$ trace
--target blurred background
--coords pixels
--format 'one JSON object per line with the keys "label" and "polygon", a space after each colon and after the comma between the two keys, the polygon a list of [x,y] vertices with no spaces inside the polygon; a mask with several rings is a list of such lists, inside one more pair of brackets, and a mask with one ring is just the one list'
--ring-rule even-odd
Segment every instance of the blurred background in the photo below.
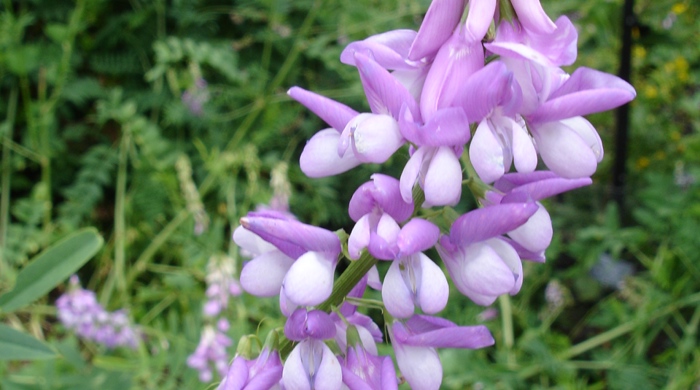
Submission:
{"label": "blurred background", "polygon": [[[418,29],[429,0],[233,0],[117,0],[5,0],[0,7],[0,135],[2,139],[2,200],[0,210],[0,294],[11,290],[23,265],[49,245],[85,226],[95,226],[106,241],[100,252],[78,272],[82,282],[109,311],[124,308],[145,335],[139,349],[111,348],[78,339],[57,320],[54,302],[69,287],[66,282],[30,307],[0,316],[0,322],[45,341],[62,354],[59,358],[26,362],[0,361],[0,389],[208,389],[186,362],[195,349],[207,320],[202,315],[209,263],[224,256],[240,271],[242,258],[229,238],[240,217],[255,207],[288,198],[290,210],[302,221],[335,230],[352,228],[346,206],[355,189],[377,171],[398,177],[409,155],[398,153],[385,166],[367,165],[330,179],[307,179],[298,168],[298,158],[305,141],[326,124],[285,95],[294,84],[342,102],[360,111],[368,109],[356,69],[338,62],[346,43],[395,28]],[[525,282],[519,295],[486,311],[454,291],[443,315],[458,324],[487,324],[497,340],[495,347],[480,351],[442,350],[445,389],[700,389],[700,239],[700,11],[696,0],[636,0],[631,27],[631,82],[639,93],[629,108],[629,138],[621,147],[626,151],[624,189],[615,171],[616,123],[614,112],[589,116],[605,142],[606,154],[590,186],[547,201],[556,234],[545,264],[525,263]],[[541,0],[551,18],[566,14],[579,30],[579,55],[576,64],[618,74],[621,62],[624,0]],[[254,299],[246,294],[233,298],[223,314],[230,321],[231,357],[239,337],[282,325],[276,299]]]}

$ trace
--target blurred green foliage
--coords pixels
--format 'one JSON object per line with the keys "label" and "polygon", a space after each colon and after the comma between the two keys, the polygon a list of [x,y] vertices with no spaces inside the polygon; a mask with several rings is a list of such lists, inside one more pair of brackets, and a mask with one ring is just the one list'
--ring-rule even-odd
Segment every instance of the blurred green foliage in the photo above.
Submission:
{"label": "blurred green foliage", "polygon": [[[145,388],[150,389],[205,388],[184,362],[196,346],[202,325],[205,267],[209,258],[221,253],[240,259],[229,238],[240,216],[271,198],[270,173],[286,163],[292,191],[291,210],[303,221],[334,229],[352,227],[345,208],[355,188],[380,167],[366,166],[335,178],[312,180],[303,176],[297,164],[301,147],[324,123],[285,96],[286,89],[297,84],[362,110],[367,107],[356,70],[337,61],[344,44],[393,28],[418,28],[428,0],[355,1],[279,0],[220,2],[209,0],[75,0],[3,1],[0,14],[0,132],[2,139],[2,196],[0,208],[0,295],[12,289],[19,270],[35,255],[61,237],[87,226],[96,226],[107,241],[98,256],[80,271],[81,278],[109,309],[126,307],[147,336],[142,349],[110,351],[96,345],[79,342],[57,323],[53,303],[60,288],[35,305],[2,317],[3,322],[49,342],[63,357],[29,364],[0,362],[1,389]],[[546,264],[526,264],[524,290],[516,297],[501,300],[497,319],[483,319],[496,336],[496,347],[481,351],[441,351],[445,370],[444,388],[453,389],[605,389],[689,389],[700,384],[700,353],[697,347],[700,318],[700,246],[696,234],[700,211],[700,13],[694,0],[637,0],[635,10],[639,22],[633,33],[633,81],[639,95],[632,105],[627,209],[633,224],[623,224],[610,198],[610,153],[601,164],[594,185],[548,202],[556,233]],[[587,66],[615,73],[619,62],[622,0],[541,0],[550,15],[568,14],[579,30],[579,58],[575,66]],[[257,330],[258,321],[267,318],[259,332],[280,324],[275,301],[242,296],[228,310],[233,340]],[[482,310],[454,291],[444,315],[461,325],[478,323]],[[632,266],[633,272],[613,287],[600,283],[592,272],[605,256]],[[609,151],[613,150],[613,115],[609,113],[591,116]],[[397,175],[408,156],[397,155],[381,171]]]}

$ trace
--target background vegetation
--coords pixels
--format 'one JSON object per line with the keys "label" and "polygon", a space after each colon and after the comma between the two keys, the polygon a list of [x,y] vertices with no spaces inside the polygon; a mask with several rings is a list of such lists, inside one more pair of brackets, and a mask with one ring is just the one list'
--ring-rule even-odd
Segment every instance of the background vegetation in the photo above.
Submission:
{"label": "background vegetation", "polygon": [[[301,220],[333,229],[352,227],[345,208],[354,189],[380,167],[366,166],[334,178],[310,181],[297,168],[301,146],[323,124],[312,114],[286,97],[286,89],[297,84],[363,110],[366,105],[356,70],[337,61],[345,44],[389,29],[418,27],[429,0],[238,0],[231,2],[208,0],[26,0],[4,0],[0,9],[0,136],[2,140],[2,195],[0,206],[0,295],[14,289],[19,271],[42,250],[85,227],[96,227],[106,244],[79,272],[82,281],[110,311],[125,307],[146,336],[140,349],[109,349],[77,339],[57,322],[54,302],[67,286],[65,282],[28,307],[0,312],[1,323],[44,341],[61,354],[55,359],[4,362],[0,348],[0,389],[182,389],[207,388],[185,362],[200,338],[207,261],[223,253],[241,261],[229,238],[241,215],[271,198],[271,172],[286,172],[292,189],[291,209]],[[495,319],[455,292],[444,315],[461,324],[487,323],[496,337],[496,347],[481,351],[442,351],[446,388],[529,389],[687,389],[700,387],[698,336],[700,321],[700,243],[697,236],[700,207],[700,13],[694,0],[637,0],[638,25],[633,31],[633,80],[639,95],[632,105],[625,209],[620,212],[612,201],[611,173],[614,125],[612,113],[591,116],[609,152],[596,174],[594,185],[547,203],[555,223],[555,239],[545,264],[527,264],[523,292],[500,303]],[[541,0],[550,15],[567,14],[580,30],[578,64],[616,73],[619,64],[622,0]],[[232,340],[256,331],[258,322],[266,317],[265,329],[279,324],[276,302],[243,295],[228,307]],[[408,156],[398,155],[382,171],[397,176]]]}

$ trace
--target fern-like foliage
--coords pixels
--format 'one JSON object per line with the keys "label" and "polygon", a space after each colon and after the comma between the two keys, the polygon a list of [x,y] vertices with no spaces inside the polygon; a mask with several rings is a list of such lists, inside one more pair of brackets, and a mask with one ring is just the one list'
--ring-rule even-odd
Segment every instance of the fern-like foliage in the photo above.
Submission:
{"label": "fern-like foliage", "polygon": [[65,198],[59,207],[59,219],[67,230],[75,229],[86,223],[88,219],[94,217],[95,208],[104,197],[105,191],[113,185],[114,179],[114,172],[117,156],[116,150],[105,145],[96,145],[85,153],[81,160],[81,166],[74,182],[62,192]]}

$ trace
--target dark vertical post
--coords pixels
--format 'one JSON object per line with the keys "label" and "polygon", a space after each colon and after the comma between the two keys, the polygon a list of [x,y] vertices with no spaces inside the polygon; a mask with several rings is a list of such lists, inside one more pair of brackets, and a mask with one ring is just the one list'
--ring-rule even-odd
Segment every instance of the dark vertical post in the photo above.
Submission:
{"label": "dark vertical post", "polygon": [[[613,197],[618,206],[618,210],[620,214],[620,220],[624,222],[626,218],[625,203],[626,164],[627,156],[629,119],[629,104],[626,104],[617,109],[616,114],[617,129],[616,133],[615,150],[615,157],[613,171]],[[623,15],[622,47],[621,49],[619,75],[621,78],[629,82],[631,74],[631,60],[632,30],[635,26],[637,22],[633,10],[634,0],[625,0],[624,4]]]}

